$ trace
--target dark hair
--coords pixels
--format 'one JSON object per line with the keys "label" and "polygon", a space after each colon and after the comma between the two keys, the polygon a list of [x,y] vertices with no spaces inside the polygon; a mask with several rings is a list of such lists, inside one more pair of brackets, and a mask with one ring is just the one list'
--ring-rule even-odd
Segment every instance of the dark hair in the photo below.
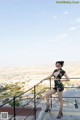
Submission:
{"label": "dark hair", "polygon": [[61,66],[62,68],[64,64],[64,61],[57,61],[56,64],[59,63]]}

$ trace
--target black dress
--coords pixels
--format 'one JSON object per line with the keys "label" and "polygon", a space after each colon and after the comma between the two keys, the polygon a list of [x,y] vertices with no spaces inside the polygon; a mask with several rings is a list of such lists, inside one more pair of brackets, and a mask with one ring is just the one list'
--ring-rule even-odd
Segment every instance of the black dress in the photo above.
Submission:
{"label": "black dress", "polygon": [[[56,80],[54,80],[54,88],[53,89],[57,90],[57,88],[60,92],[64,90],[64,86],[63,85],[60,81],[60,80],[62,77],[63,75],[64,77],[65,71],[62,69],[55,69],[53,73],[54,78],[56,78]],[[54,73],[57,72],[60,71],[58,75],[56,76],[55,77]]]}

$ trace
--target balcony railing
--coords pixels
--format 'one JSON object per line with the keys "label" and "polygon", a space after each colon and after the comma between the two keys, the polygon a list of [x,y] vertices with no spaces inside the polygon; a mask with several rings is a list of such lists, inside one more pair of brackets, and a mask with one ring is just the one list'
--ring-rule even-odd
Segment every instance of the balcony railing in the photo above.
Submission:
{"label": "balcony railing", "polygon": [[[49,79],[49,87],[45,87],[41,89],[40,90],[37,94],[37,90],[36,92],[38,86],[41,85],[43,85],[41,84],[45,81],[41,81],[37,84],[28,90],[24,92],[18,96],[14,96],[13,98],[2,105],[1,104],[0,109],[4,107],[6,105],[12,102],[13,104],[13,108],[12,106],[13,110],[13,115],[9,117],[9,120],[18,120],[16,118],[21,111],[26,107],[28,107],[29,103],[33,102],[33,106],[29,113],[28,112],[27,116],[24,116],[26,117],[22,120],[27,120],[28,116],[30,116],[31,112],[34,111],[34,115],[32,120],[38,120],[36,118],[37,110],[37,106],[41,103],[42,99],[38,99],[38,96],[41,94],[45,93],[45,91],[52,88],[52,82],[51,82],[53,78],[51,79]],[[31,97],[27,103],[20,107],[20,108],[17,112],[16,109],[16,100],[19,99],[19,101],[21,97],[26,94],[26,96],[29,96],[32,92],[33,93],[33,97]],[[74,99],[79,98],[80,100],[80,97],[75,96],[77,97],[72,96],[74,97],[62,97],[65,98],[73,98]],[[70,78],[70,81],[72,79],[76,80],[80,80],[80,78]],[[66,88],[79,88],[77,87],[63,87]],[[53,99],[51,95],[51,109],[52,107],[52,99]],[[75,102],[75,107],[76,108],[77,108],[76,105],[77,106]],[[28,97],[26,98],[28,101]],[[58,97],[53,97],[56,98]]]}

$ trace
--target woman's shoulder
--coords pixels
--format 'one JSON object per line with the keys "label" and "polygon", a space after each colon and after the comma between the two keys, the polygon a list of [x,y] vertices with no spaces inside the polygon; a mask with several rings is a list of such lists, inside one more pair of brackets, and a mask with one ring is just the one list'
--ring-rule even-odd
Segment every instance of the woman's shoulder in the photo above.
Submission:
{"label": "woman's shoulder", "polygon": [[61,73],[64,74],[65,74],[65,70],[61,69]]}
{"label": "woman's shoulder", "polygon": [[62,71],[65,71],[63,68]]}

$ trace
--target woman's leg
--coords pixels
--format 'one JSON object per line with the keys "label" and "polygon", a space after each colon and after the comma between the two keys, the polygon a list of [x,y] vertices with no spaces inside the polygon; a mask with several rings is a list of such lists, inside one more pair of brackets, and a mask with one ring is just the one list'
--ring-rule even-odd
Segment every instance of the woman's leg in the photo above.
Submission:
{"label": "woman's leg", "polygon": [[54,89],[50,89],[52,90],[49,90],[46,94],[47,106],[49,106],[49,98],[51,95],[56,93],[56,90]]}
{"label": "woman's leg", "polygon": [[60,107],[59,112],[57,118],[61,118],[62,114],[63,115],[62,111],[63,107],[63,102],[62,91],[57,90],[60,103]]}
{"label": "woman's leg", "polygon": [[57,90],[58,94],[58,96],[60,104],[60,110],[62,110],[63,106],[63,99],[62,95],[63,91],[61,91]]}

